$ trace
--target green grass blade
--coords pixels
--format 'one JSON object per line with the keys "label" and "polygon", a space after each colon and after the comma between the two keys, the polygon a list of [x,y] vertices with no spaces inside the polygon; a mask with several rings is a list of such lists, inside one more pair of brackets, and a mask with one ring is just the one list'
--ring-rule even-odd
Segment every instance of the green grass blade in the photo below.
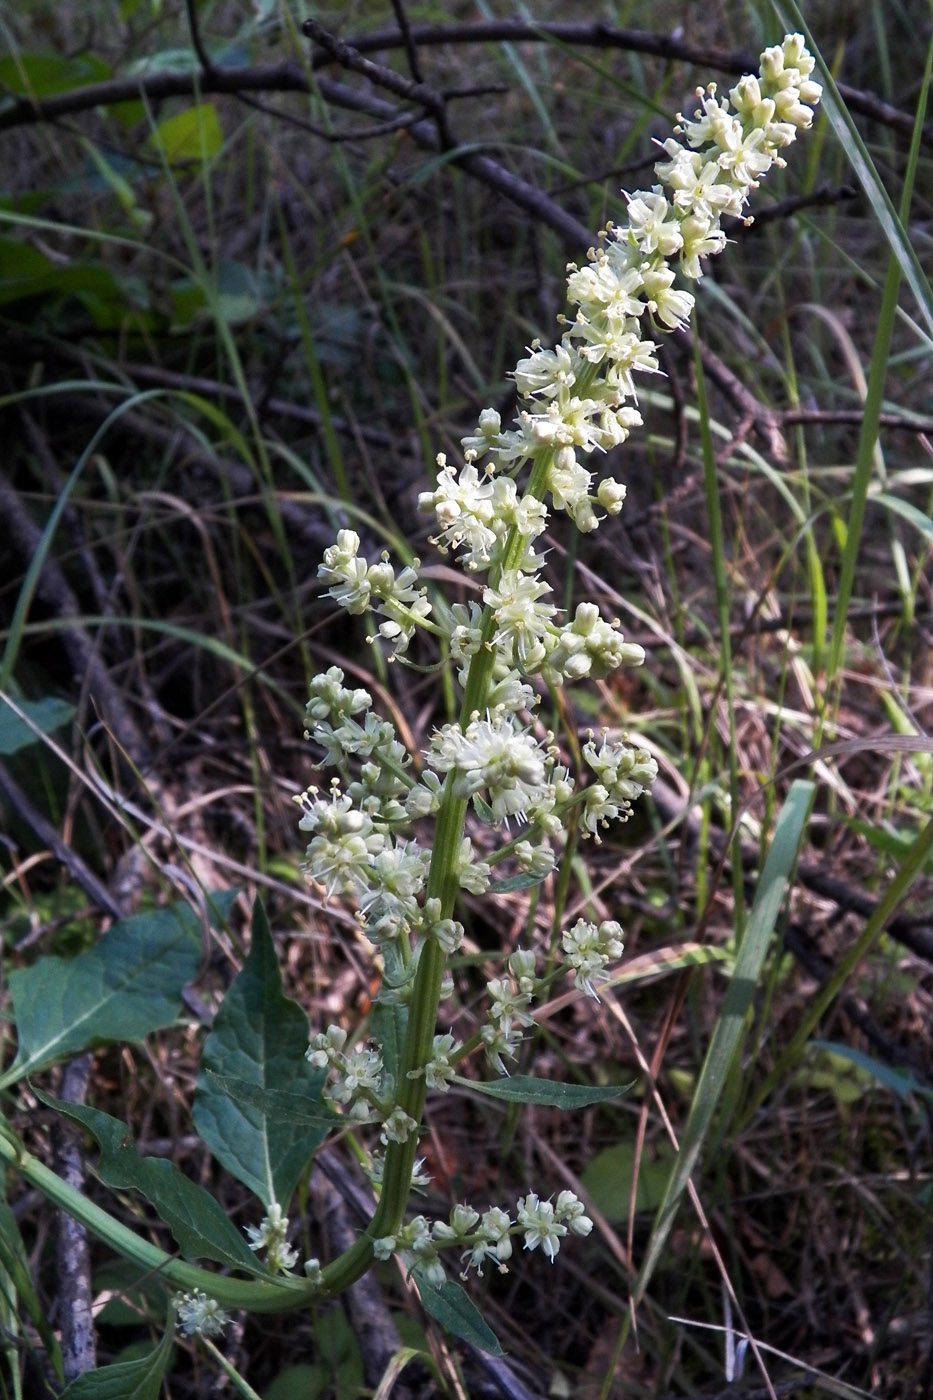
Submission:
{"label": "green grass blade", "polygon": [[712,1123],[740,1043],[749,1010],[797,854],[798,847],[807,819],[815,786],[810,780],[795,780],[779,816],[722,1009],[713,1032],[683,1133],[677,1158],[656,1218],[633,1296],[637,1303],[644,1295],[664,1247],[682,1197]]}

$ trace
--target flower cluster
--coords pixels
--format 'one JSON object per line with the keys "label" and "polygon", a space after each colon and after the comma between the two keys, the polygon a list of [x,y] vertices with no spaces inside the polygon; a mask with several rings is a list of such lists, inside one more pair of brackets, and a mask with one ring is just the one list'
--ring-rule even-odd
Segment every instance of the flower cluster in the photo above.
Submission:
{"label": "flower cluster", "polygon": [[657,776],[657,762],[645,748],[634,748],[622,741],[611,741],[605,734],[598,749],[592,739],[583,746],[583,755],[595,778],[585,789],[582,827],[598,840],[598,829],[608,825],[611,821],[626,820],[632,811],[632,804]]}
{"label": "flower cluster", "polygon": [[180,1293],[173,1296],[172,1302],[177,1314],[177,1324],[181,1332],[190,1337],[195,1336],[211,1337],[220,1336],[231,1319],[219,1303],[201,1290],[197,1289],[189,1293]]}
{"label": "flower cluster", "polygon": [[597,925],[579,918],[571,929],[562,935],[562,945],[567,965],[572,969],[575,982],[588,995],[598,1000],[594,983],[608,980],[606,969],[608,963],[621,957],[623,950],[621,926],[614,920],[606,920]]}
{"label": "flower cluster", "polygon": [[[555,509],[569,513],[582,531],[598,525],[597,507],[613,515],[621,506],[625,488],[607,477],[591,495],[592,474],[581,465],[578,455],[619,446],[642,420],[630,402],[636,398],[635,375],[658,372],[657,345],[644,330],[672,330],[687,323],[693,310],[694,294],[676,286],[676,267],[691,281],[702,276],[701,259],[721,252],[727,240],[720,223],[725,216],[743,217],[750,193],[800,131],[808,128],[821,90],[811,77],[814,61],[797,34],[763,53],[759,77],[746,76],[721,100],[714,85],[698,93],[700,106],[692,120],[680,118],[679,136],[662,143],[667,158],[655,166],[658,184],[627,196],[627,224],[608,228],[603,248],[590,250],[586,266],[569,265],[568,300],[577,309],[558,346],[550,350],[535,342],[513,375],[523,406],[511,429],[504,429],[496,412],[484,409],[475,432],[463,440],[466,462],[459,475],[443,460],[435,490],[422,496],[422,504],[436,511],[442,545],[462,549],[468,569],[491,569],[502,560],[509,529],[515,526],[529,544],[544,531],[539,499],[528,523],[519,523],[516,506],[498,516],[496,503],[513,500],[507,483],[520,464],[547,456],[546,488]],[[475,463],[488,458],[485,479]]]}
{"label": "flower cluster", "polygon": [[[534,719],[542,693],[644,663],[645,653],[589,600],[564,617],[552,597],[542,543],[552,510],[565,513],[585,533],[622,509],[626,488],[609,475],[598,481],[585,459],[618,447],[642,421],[636,404],[638,375],[658,373],[658,336],[687,324],[695,296],[684,288],[725,245],[724,218],[744,218],[750,193],[812,117],[820,93],[803,39],[793,34],[762,54],[760,70],[720,96],[713,85],[698,92],[698,107],[664,143],[651,188],[626,194],[627,219],[605,231],[583,265],[568,265],[569,316],[559,318],[562,338],[552,349],[534,340],[513,371],[519,411],[509,427],[492,407],[483,410],[456,466],[440,455],[434,486],[418,502],[435,517],[434,543],[480,579],[471,601],[431,606],[415,562],[397,570],[385,556],[369,563],[354,530],[341,530],[318,571],[330,597],[353,614],[372,613],[392,656],[405,657],[417,629],[438,641],[441,665],[450,660],[463,694],[458,720],[439,725],[420,756],[407,751],[393,725],[377,716],[368,690],[346,686],[343,671],[334,666],[312,681],[306,731],[335,775],[326,794],[313,787],[301,795],[301,829],[309,836],[304,871],[326,894],[352,900],[361,928],[382,959],[381,1000],[397,1008],[405,1037],[398,1084],[387,1074],[381,1053],[333,1025],[312,1040],[308,1058],[330,1076],[329,1097],[353,1122],[378,1124],[385,1157],[372,1168],[385,1176],[373,1253],[380,1259],[395,1253],[436,1283],[444,1280],[438,1251],[456,1245],[468,1267],[507,1266],[515,1236],[553,1261],[566,1234],[587,1235],[593,1226],[572,1191],[546,1201],[530,1190],[513,1212],[456,1205],[448,1222],[403,1221],[398,1203],[412,1181],[413,1148],[426,1091],[447,1091],[463,1057],[480,1048],[500,1075],[533,1022],[531,1000],[563,974],[594,999],[624,947],[618,922],[578,919],[561,937],[562,962],[538,979],[533,951],[518,950],[486,985],[488,1008],[478,1030],[462,1045],[451,1032],[434,1034],[447,958],[461,947],[465,930],[454,916],[457,894],[481,895],[491,888],[504,860],[513,866],[500,888],[515,891],[547,878],[568,849],[568,831],[597,840],[610,823],[625,820],[658,771],[650,749],[624,736],[589,735],[581,750],[586,773],[576,780],[553,736]],[[252,1247],[278,1248],[279,1268],[294,1263],[271,1210]]]}
{"label": "flower cluster", "polygon": [[535,957],[533,951],[518,949],[508,959],[508,977],[490,979],[486,988],[489,1001],[486,1024],[481,1027],[480,1038],[490,1065],[501,1075],[508,1073],[501,1056],[515,1059],[522,1038],[522,1031],[534,1025],[534,1019],[528,1010],[538,986],[535,971]]}
{"label": "flower cluster", "polygon": [[517,1201],[514,1222],[509,1212],[499,1207],[492,1207],[481,1213],[469,1205],[457,1204],[451,1209],[448,1221],[429,1222],[424,1215],[415,1216],[394,1235],[379,1238],[374,1243],[375,1258],[386,1259],[398,1252],[408,1269],[418,1267],[428,1282],[440,1286],[446,1277],[438,1254],[446,1248],[459,1248],[464,1266],[461,1277],[465,1278],[471,1266],[481,1277],[485,1263],[492,1262],[500,1273],[506,1273],[513,1253],[513,1238],[521,1237],[526,1250],[540,1248],[552,1263],[560,1249],[560,1242],[569,1232],[583,1238],[593,1230],[593,1222],[585,1213],[584,1205],[571,1190],[559,1192],[556,1202],[542,1201],[532,1191]]}
{"label": "flower cluster", "polygon": [[386,1076],[381,1053],[370,1046],[358,1045],[346,1052],[347,1031],[336,1025],[330,1025],[325,1032],[314,1036],[305,1057],[315,1068],[330,1071],[332,1076],[326,1095],[332,1103],[344,1107],[353,1120],[366,1122],[374,1116],[388,1116],[387,1102],[392,1090],[391,1080]]}
{"label": "flower cluster", "polygon": [[256,1252],[266,1250],[266,1262],[271,1274],[286,1273],[293,1269],[298,1257],[298,1252],[287,1244],[288,1221],[278,1203],[272,1202],[269,1207],[259,1226],[246,1225],[245,1230],[249,1240],[249,1248]]}
{"label": "flower cluster", "polygon": [[395,654],[404,654],[417,627],[425,622],[432,609],[423,587],[418,586],[417,561],[397,574],[385,555],[378,563],[371,565],[359,557],[360,537],[352,530],[340,530],[335,545],[327,549],[318,575],[329,585],[328,595],[351,613],[358,614],[371,610],[388,618],[378,629],[380,636],[389,643]]}

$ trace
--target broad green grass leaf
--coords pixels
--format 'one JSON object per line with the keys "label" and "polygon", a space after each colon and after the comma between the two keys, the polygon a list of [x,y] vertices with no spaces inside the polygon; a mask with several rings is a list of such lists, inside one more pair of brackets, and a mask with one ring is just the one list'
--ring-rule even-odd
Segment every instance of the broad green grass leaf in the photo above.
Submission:
{"label": "broad green grass leaf", "polygon": [[214,1197],[187,1177],[169,1159],[139,1156],[127,1125],[114,1117],[90,1107],[61,1101],[40,1093],[42,1100],[58,1112],[80,1124],[92,1134],[102,1151],[97,1171],[102,1183],[115,1190],[135,1190],[145,1196],[162,1220],[169,1226],[183,1256],[189,1260],[207,1259],[251,1273],[265,1273],[244,1238]]}
{"label": "broad green grass leaf", "polygon": [[427,1313],[453,1335],[472,1344],[490,1355],[499,1356],[503,1354],[501,1346],[495,1334],[488,1326],[477,1308],[461,1285],[449,1279],[438,1288],[424,1277],[423,1271],[416,1268],[412,1272],[420,1292],[422,1305]]}
{"label": "broad green grass leaf", "polygon": [[196,976],[201,957],[201,935],[199,923],[190,907],[180,904],[119,920],[90,950],[73,958],[45,957],[28,969],[14,970],[9,976],[18,1040],[16,1059],[0,1080],[1,1088],[93,1046],[116,1041],[137,1041],[152,1031],[171,1024],[178,1014],[182,989]]}
{"label": "broad green grass leaf", "polygon": [[160,147],[169,164],[191,161],[198,161],[215,156],[223,144],[223,136],[216,108],[212,103],[195,105],[160,121],[151,135],[152,142]]}
{"label": "broad green grass leaf", "polygon": [[[74,707],[65,701],[52,697],[46,697],[38,701],[17,701],[17,706],[39,730],[45,733],[51,733],[70,721],[74,714]],[[0,755],[8,756],[39,741],[28,724],[15,713],[7,702],[0,697]]]}
{"label": "broad green grass leaf", "polygon": [[632,1085],[594,1086],[551,1081],[530,1076],[517,1075],[494,1081],[475,1081],[454,1075],[454,1082],[472,1091],[508,1102],[544,1106],[567,1110],[581,1108],[620,1097],[630,1089]]}
{"label": "broad green grass leaf", "polygon": [[[897,833],[857,819],[845,819],[845,825],[865,840],[868,845],[898,861],[902,859],[912,844],[913,835]],[[933,862],[928,859],[924,870],[929,873],[933,870]]]}
{"label": "broad green grass leaf", "polygon": [[62,1394],[61,1400],[159,1400],[162,1389],[162,1380],[169,1367],[173,1354],[174,1314],[171,1310],[164,1335],[156,1347],[146,1356],[138,1360],[116,1363],[85,1373],[74,1380]]}
{"label": "broad green grass leaf", "polygon": [[745,1023],[797,855],[799,843],[808,817],[814,786],[810,780],[794,781],[779,815],[722,1008],[713,1031],[665,1195],[658,1210],[634,1294],[637,1301],[642,1298],[661,1255],[683,1195],[707,1135],[743,1034]]}
{"label": "broad green grass leaf", "polygon": [[[243,968],[226,994],[204,1047],[193,1110],[196,1129],[217,1159],[268,1206],[276,1201],[285,1208],[312,1153],[328,1131],[324,1112],[307,1124],[279,1114],[274,1097],[285,1093],[299,1098],[304,1093],[310,1111],[320,1104],[324,1075],[311,1067],[305,1057],[309,1038],[307,1017],[297,1003],[284,996],[275,949],[264,909],[257,899],[254,906],[251,948]],[[218,1086],[226,1080],[239,1081],[251,1091],[249,1096],[231,1096]]]}

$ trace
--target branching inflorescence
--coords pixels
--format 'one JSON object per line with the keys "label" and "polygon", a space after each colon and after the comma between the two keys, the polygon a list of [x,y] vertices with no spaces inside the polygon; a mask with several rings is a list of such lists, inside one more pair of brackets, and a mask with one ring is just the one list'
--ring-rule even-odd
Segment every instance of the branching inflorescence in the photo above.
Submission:
{"label": "branching inflorescence", "polygon": [[[608,228],[584,265],[568,267],[568,300],[575,309],[554,349],[534,342],[513,372],[521,409],[509,428],[494,409],[483,410],[458,468],[439,456],[436,483],[419,501],[437,520],[434,543],[483,580],[481,600],[434,612],[415,566],[396,570],[386,558],[368,563],[352,530],[341,530],[319,570],[330,597],[350,612],[376,614],[378,631],[394,656],[404,656],[418,628],[436,638],[456,669],[462,700],[459,719],[437,729],[414,775],[412,760],[391,723],[376,716],[367,690],[349,687],[337,666],[314,678],[307,710],[309,734],[335,775],[328,790],[302,793],[300,826],[309,836],[305,865],[308,880],[355,903],[362,929],[383,958],[383,1002],[398,1009],[402,1031],[399,1061],[391,1070],[379,1049],[333,1025],[313,1039],[308,1058],[329,1076],[329,1098],[355,1124],[375,1123],[385,1155],[373,1161],[381,1198],[370,1226],[348,1252],[324,1268],[312,1259],[305,1270],[324,1293],[336,1293],[378,1260],[396,1253],[430,1283],[444,1280],[440,1251],[456,1248],[465,1268],[506,1267],[516,1238],[554,1259],[566,1234],[586,1235],[593,1226],[576,1196],[565,1190],[552,1203],[528,1191],[512,1210],[456,1205],[446,1221],[404,1220],[410,1191],[421,1170],[415,1156],[426,1091],[445,1092],[466,1055],[482,1048],[493,1071],[504,1074],[533,1018],[533,1000],[563,974],[594,998],[623,947],[618,923],[578,921],[561,936],[563,963],[540,976],[532,950],[513,951],[501,976],[489,980],[486,1020],[465,1045],[435,1029],[447,961],[464,939],[454,911],[459,893],[485,894],[501,860],[511,860],[531,884],[554,869],[572,813],[581,833],[598,841],[601,829],[625,818],[658,769],[648,750],[624,735],[591,735],[581,748],[589,780],[575,783],[553,738],[532,722],[541,689],[601,677],[644,660],[644,652],[586,601],[562,622],[543,576],[541,542],[551,509],[568,513],[582,532],[621,510],[626,488],[609,477],[596,483],[582,458],[620,445],[642,421],[635,404],[637,374],[658,372],[656,334],[686,325],[695,297],[677,282],[702,276],[702,260],[724,249],[723,216],[743,218],[750,193],[800,131],[809,128],[820,93],[802,37],[794,34],[762,54],[759,77],[746,76],[722,99],[713,85],[699,92],[699,107],[663,145],[654,187],[627,196],[628,222]],[[470,805],[480,821],[505,830],[507,845],[481,861],[464,827]],[[280,1213],[265,1232],[276,1242],[277,1267],[290,1267]]]}

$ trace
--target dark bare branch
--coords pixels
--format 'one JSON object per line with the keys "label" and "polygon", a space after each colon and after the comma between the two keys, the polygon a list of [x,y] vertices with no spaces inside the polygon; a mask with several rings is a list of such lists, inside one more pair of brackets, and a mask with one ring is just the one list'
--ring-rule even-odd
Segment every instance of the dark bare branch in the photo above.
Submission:
{"label": "dark bare branch", "polygon": [[[358,55],[413,44],[419,47],[471,43],[556,41],[567,46],[611,49],[644,54],[727,73],[742,74],[755,64],[748,54],[691,44],[671,36],[648,31],[614,28],[598,23],[536,24],[521,20],[500,20],[464,24],[411,26],[406,35],[399,29],[373,31],[348,42]],[[209,63],[201,72],[164,72],[144,74],[86,85],[45,99],[13,98],[0,114],[0,131],[20,126],[57,121],[66,115],[145,97],[151,100],[202,93],[308,92],[312,89],[305,66],[289,61],[262,67],[215,67]],[[914,117],[871,94],[840,83],[839,90],[849,108],[907,135],[913,133]],[[317,69],[334,60],[326,51],[312,56],[311,67]]]}

